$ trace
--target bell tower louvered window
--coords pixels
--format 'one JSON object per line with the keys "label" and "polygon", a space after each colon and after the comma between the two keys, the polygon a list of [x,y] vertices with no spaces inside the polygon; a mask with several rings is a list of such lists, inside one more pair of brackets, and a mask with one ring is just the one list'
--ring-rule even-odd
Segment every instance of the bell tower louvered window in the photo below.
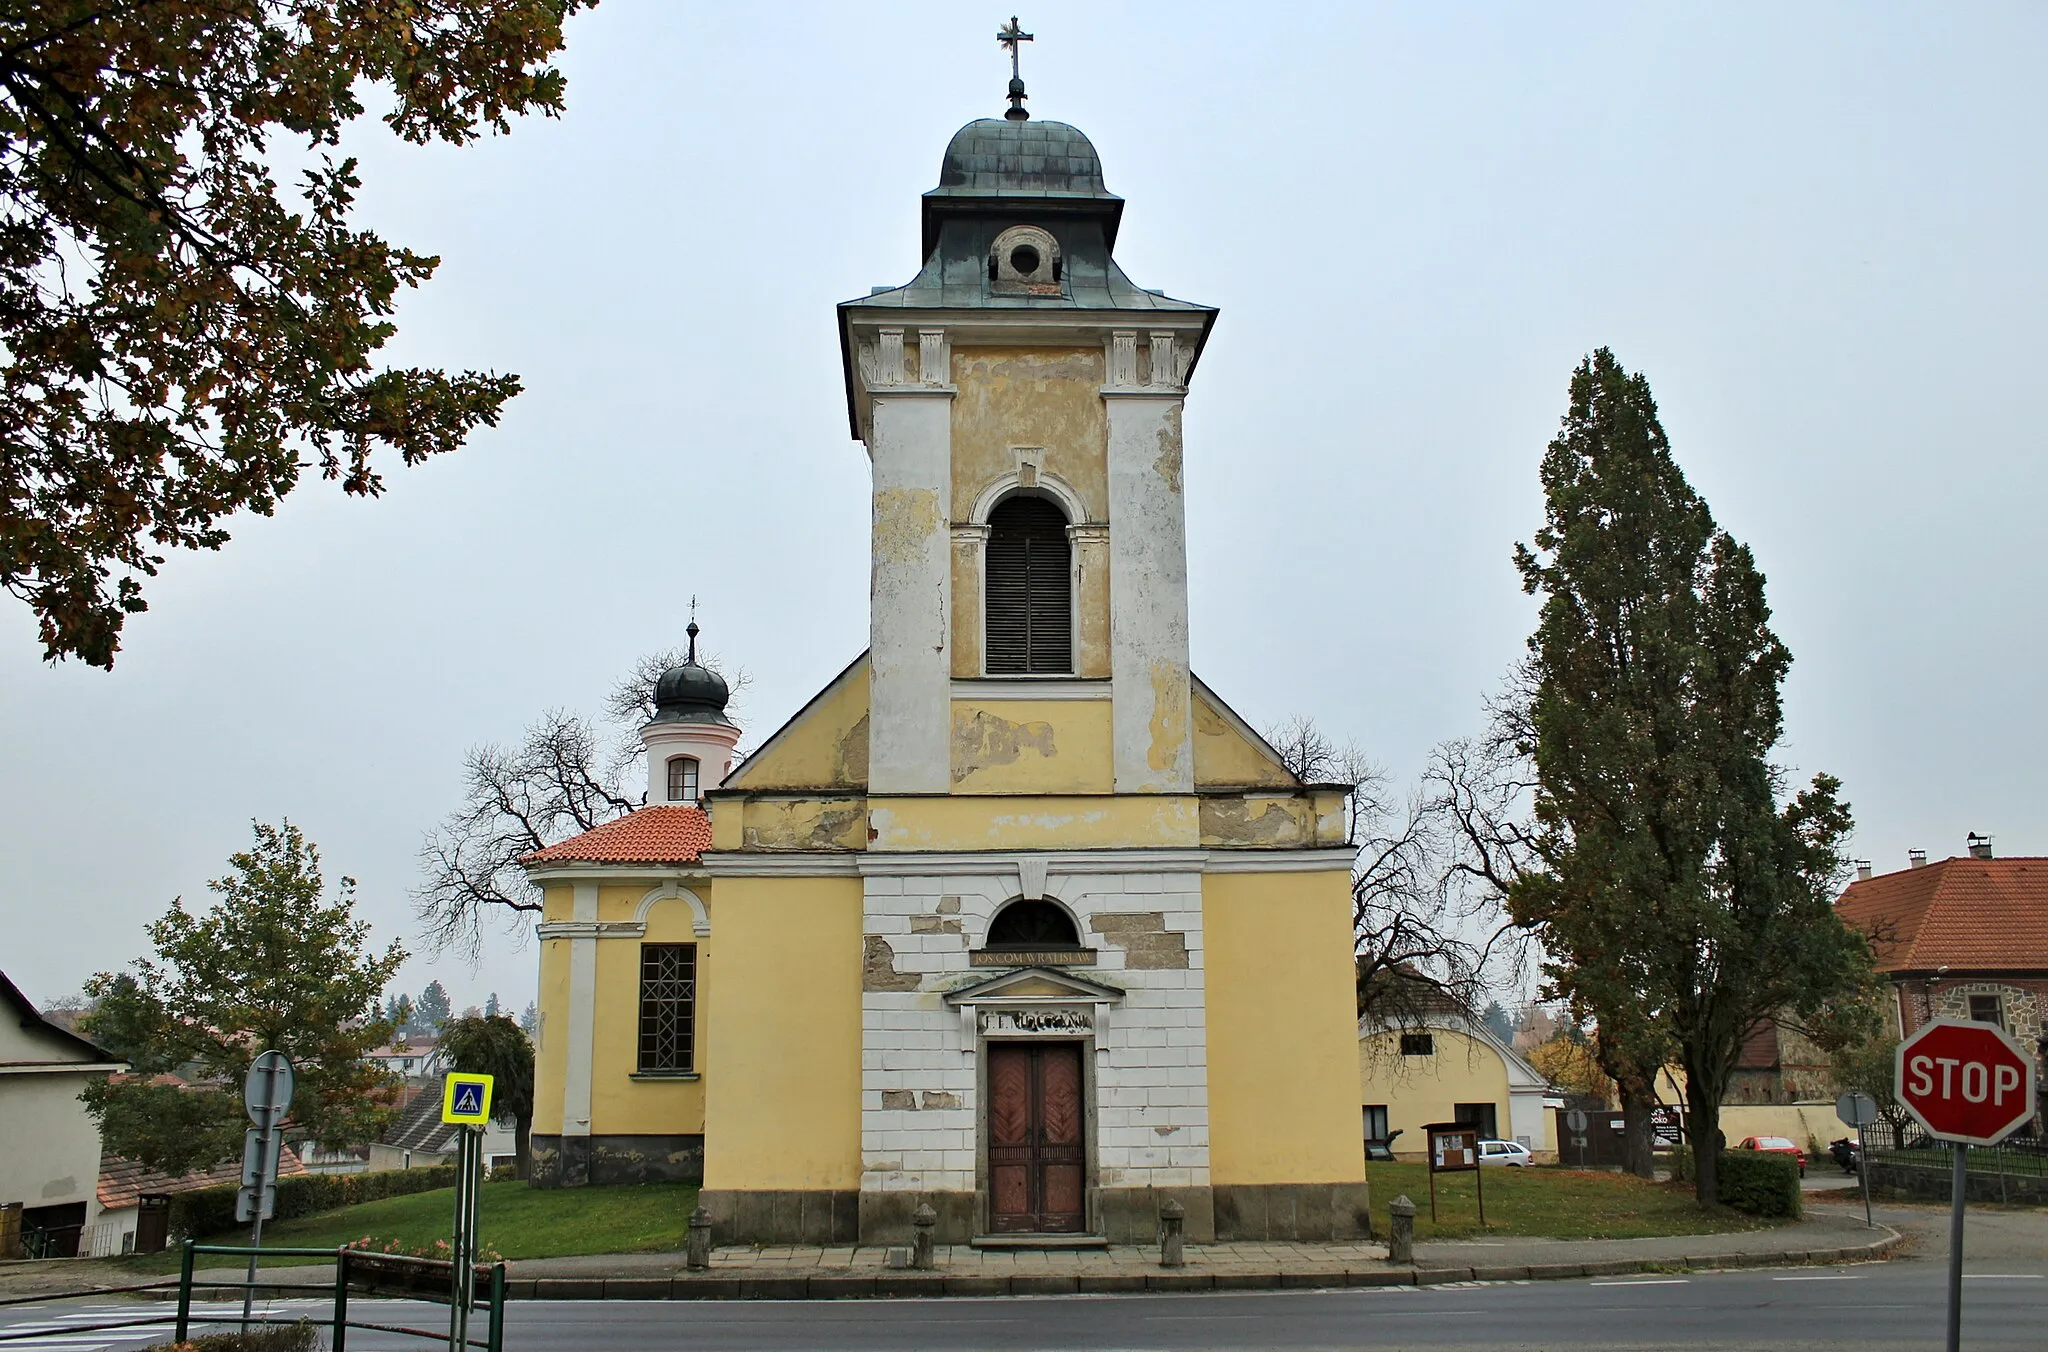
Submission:
{"label": "bell tower louvered window", "polygon": [[985,560],[986,670],[991,674],[1064,674],[1072,672],[1072,635],[1070,553],[1066,518],[1058,506],[1043,497],[1019,496],[1002,501],[990,514]]}

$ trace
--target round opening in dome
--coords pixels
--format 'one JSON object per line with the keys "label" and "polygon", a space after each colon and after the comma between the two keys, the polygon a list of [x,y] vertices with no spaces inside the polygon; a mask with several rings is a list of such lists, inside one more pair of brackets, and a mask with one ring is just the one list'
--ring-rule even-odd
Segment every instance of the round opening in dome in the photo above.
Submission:
{"label": "round opening in dome", "polygon": [[1014,270],[1021,275],[1029,275],[1036,272],[1042,260],[1039,250],[1030,244],[1022,244],[1013,249],[1010,255],[1010,262]]}

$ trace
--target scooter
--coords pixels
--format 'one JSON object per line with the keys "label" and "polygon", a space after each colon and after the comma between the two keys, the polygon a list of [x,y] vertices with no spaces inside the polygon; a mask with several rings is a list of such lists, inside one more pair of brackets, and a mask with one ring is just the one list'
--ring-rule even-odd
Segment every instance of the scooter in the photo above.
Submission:
{"label": "scooter", "polygon": [[1860,1156],[1857,1144],[1846,1137],[1832,1141],[1828,1147],[1830,1155],[1845,1173],[1853,1175],[1859,1172]]}

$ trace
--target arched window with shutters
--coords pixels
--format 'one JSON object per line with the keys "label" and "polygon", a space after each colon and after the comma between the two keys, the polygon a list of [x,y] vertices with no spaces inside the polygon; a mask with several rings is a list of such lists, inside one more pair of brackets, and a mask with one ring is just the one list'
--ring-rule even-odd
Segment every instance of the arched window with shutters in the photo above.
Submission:
{"label": "arched window with shutters", "polygon": [[988,674],[1069,674],[1073,669],[1071,554],[1066,517],[1058,505],[1045,497],[1021,495],[1002,500],[990,514],[985,559],[985,663]]}

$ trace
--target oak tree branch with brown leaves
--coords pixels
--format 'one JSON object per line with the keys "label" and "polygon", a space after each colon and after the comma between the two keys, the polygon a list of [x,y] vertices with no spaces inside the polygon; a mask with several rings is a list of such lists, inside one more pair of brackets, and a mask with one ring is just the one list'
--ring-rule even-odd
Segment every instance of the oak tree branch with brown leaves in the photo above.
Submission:
{"label": "oak tree branch with brown leaves", "polygon": [[[356,496],[380,493],[379,451],[409,466],[458,447],[521,389],[516,376],[377,365],[399,291],[425,283],[439,262],[354,225],[358,164],[336,150],[369,95],[389,102],[381,120],[407,142],[464,144],[526,112],[560,113],[565,81],[549,61],[561,48],[564,19],[595,0],[415,0],[404,5],[315,0],[13,0],[0,6],[0,584],[34,611],[45,656],[111,667],[127,617],[146,608],[142,587],[172,549],[219,549],[234,512],[271,513],[309,465]],[[287,191],[276,166],[293,153],[311,161]]]}

